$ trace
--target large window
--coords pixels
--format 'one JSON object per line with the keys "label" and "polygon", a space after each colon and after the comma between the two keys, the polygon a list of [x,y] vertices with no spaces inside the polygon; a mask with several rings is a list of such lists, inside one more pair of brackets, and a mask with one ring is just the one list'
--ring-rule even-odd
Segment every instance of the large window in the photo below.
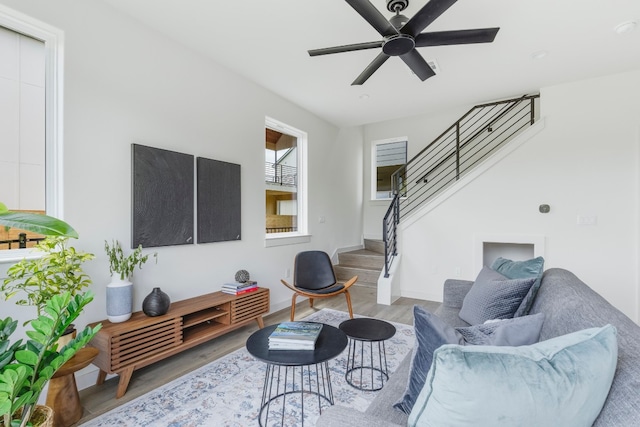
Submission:
{"label": "large window", "polygon": [[[392,177],[395,172],[406,164],[407,160],[407,138],[395,138],[390,140],[374,141],[372,145],[372,169],[371,173],[372,183],[371,199],[375,200],[384,200],[393,198],[393,184]],[[402,181],[404,174],[399,175],[400,180],[399,185],[402,186]]]}
{"label": "large window", "polygon": [[307,234],[306,201],[305,195],[306,189],[305,169],[306,161],[305,155],[306,139],[306,133],[272,119],[267,118],[265,129],[265,204],[266,208],[265,231],[267,238],[288,237]]}
{"label": "large window", "polygon": [[[4,176],[0,188],[0,199],[10,210],[39,212],[62,218],[62,109],[62,32],[52,27],[13,10],[0,5],[0,153],[0,168]],[[21,258],[25,250],[19,249],[20,243],[0,243],[0,261]],[[21,230],[3,228],[0,231],[0,241],[11,240],[23,240],[25,236],[20,236]],[[28,240],[39,236],[27,235]]]}

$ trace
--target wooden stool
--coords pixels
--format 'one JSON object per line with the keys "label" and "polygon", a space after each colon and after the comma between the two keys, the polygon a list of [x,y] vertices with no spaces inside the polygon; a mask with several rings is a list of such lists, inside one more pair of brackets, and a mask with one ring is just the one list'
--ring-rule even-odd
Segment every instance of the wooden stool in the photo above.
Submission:
{"label": "wooden stool", "polygon": [[80,401],[76,383],[74,373],[90,364],[99,353],[98,349],[91,347],[86,347],[81,349],[56,372],[50,381],[46,401],[46,405],[53,409],[54,413],[54,427],[66,427],[70,426],[76,422],[82,417],[83,411]]}

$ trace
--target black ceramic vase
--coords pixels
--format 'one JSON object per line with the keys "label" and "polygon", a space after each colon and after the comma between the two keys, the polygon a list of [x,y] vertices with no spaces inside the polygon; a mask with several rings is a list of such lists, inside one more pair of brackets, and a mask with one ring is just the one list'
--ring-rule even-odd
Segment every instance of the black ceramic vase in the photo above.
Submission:
{"label": "black ceramic vase", "polygon": [[148,316],[153,317],[162,315],[167,313],[170,306],[170,299],[168,295],[162,291],[161,291],[159,287],[155,287],[149,295],[146,296],[143,302],[142,307],[143,312]]}

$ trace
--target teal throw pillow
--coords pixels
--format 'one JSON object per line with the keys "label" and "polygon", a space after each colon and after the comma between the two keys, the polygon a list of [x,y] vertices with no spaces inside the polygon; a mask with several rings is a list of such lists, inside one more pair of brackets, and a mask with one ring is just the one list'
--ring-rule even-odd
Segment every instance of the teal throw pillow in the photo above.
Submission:
{"label": "teal throw pillow", "polygon": [[608,395],[615,372],[618,352],[616,330],[613,326],[607,325],[601,328],[591,328],[558,337],[529,346],[511,347],[443,345],[433,353],[433,361],[423,388],[414,405],[408,421],[409,427],[535,427],[544,426],[587,427],[592,425],[600,412]]}
{"label": "teal throw pillow", "polygon": [[531,316],[526,316],[516,319],[510,319],[463,328],[454,328],[438,317],[417,304],[414,308],[414,327],[416,338],[416,343],[412,357],[407,384],[403,396],[393,406],[409,415],[411,411],[415,401],[423,387],[432,361],[434,351],[445,344],[452,344],[473,345],[480,344],[503,345],[526,345],[538,342],[544,317],[541,313]]}
{"label": "teal throw pillow", "polygon": [[488,320],[512,318],[536,279],[534,278],[515,279],[511,280],[499,273],[485,266],[481,271],[463,300],[462,306],[458,314],[460,318],[471,325],[481,324]]}
{"label": "teal throw pillow", "polygon": [[536,280],[523,300],[521,304],[515,312],[513,317],[518,317],[529,314],[529,312],[536,296],[541,283],[542,276],[544,271],[544,257],[537,257],[529,260],[521,261],[514,261],[499,257],[492,264],[491,269],[500,273],[510,279],[530,278],[534,277]]}

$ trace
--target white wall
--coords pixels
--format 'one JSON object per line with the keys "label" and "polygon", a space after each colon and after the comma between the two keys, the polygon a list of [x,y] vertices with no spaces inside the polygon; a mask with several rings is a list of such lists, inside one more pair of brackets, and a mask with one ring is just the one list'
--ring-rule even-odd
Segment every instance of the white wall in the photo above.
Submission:
{"label": "white wall", "polygon": [[[423,217],[403,230],[400,239],[402,258],[400,270],[402,296],[441,300],[443,280],[456,276],[472,280],[478,272],[474,266],[475,235],[516,235],[545,236],[545,268],[558,267],[569,269],[627,315],[638,322],[638,255],[640,128],[640,70],[632,72],[541,89],[541,114],[545,120],[545,128],[513,153]],[[577,215],[597,215],[597,225],[577,225]],[[550,205],[551,212],[543,215],[537,211],[542,202]],[[376,136],[372,131],[366,131],[368,139]]]}
{"label": "white wall", "polygon": [[[360,245],[362,225],[362,171],[360,166],[353,167],[352,158],[361,164],[362,137],[358,129],[342,130],[155,32],[151,31],[99,1],[0,0],[5,5],[65,31],[65,71],[64,206],[65,218],[81,235],[75,247],[96,254],[96,259],[88,263],[85,270],[91,276],[96,299],[79,322],[79,326],[106,318],[105,286],[109,281],[107,258],[103,250],[103,240],[118,239],[128,248],[131,243],[131,142],[241,164],[242,200],[242,241],[156,248],[159,264],[149,263],[134,273],[135,295],[134,308],[139,310],[143,299],[155,286],[161,287],[174,301],[218,290],[223,282],[233,280],[236,270],[246,269],[260,285],[271,288],[271,309],[285,308],[290,304],[290,292],[279,282],[287,269],[292,269],[295,253],[307,249],[322,249],[332,254],[338,247]],[[265,115],[308,132],[310,243],[265,248],[264,157],[264,133]],[[0,314],[24,320],[32,316],[29,308],[19,308],[11,301],[0,301]],[[6,266],[0,264],[0,278]]]}

